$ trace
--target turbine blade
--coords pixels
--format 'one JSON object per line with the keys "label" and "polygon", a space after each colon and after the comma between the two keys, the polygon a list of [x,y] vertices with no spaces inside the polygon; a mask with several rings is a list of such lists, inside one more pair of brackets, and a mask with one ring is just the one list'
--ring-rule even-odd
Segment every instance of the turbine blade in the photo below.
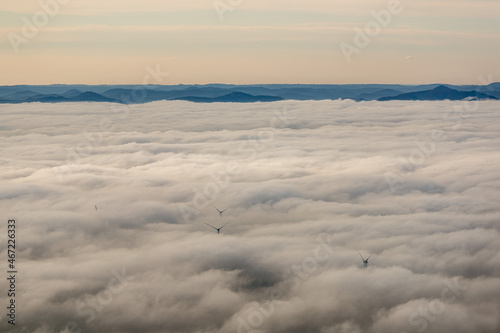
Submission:
{"label": "turbine blade", "polygon": [[217,229],[217,228],[207,223],[203,223],[215,229],[216,231]]}
{"label": "turbine blade", "polygon": [[222,213],[217,207],[212,204],[211,205],[220,213]]}
{"label": "turbine blade", "polygon": [[365,260],[371,259],[369,258],[373,255],[371,253],[370,256]]}
{"label": "turbine blade", "polygon": [[228,222],[221,227],[219,228],[221,229],[230,223],[231,222]]}
{"label": "turbine blade", "polygon": [[358,253],[362,260],[365,261],[365,260],[361,254],[360,254],[358,250]]}

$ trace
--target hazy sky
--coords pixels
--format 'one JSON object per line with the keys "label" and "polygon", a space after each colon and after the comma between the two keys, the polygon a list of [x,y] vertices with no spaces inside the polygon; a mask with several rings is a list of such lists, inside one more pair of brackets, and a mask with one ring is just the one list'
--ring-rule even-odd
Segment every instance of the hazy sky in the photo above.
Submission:
{"label": "hazy sky", "polygon": [[[100,1],[36,0],[14,1],[0,0],[0,84],[101,83],[142,83],[147,67],[158,66],[171,75],[161,84],[224,83],[246,84],[251,83],[465,83],[476,84],[478,76],[492,74],[494,78],[500,76],[498,57],[500,53],[500,0],[402,0],[385,25],[378,30],[371,12],[387,10],[390,1],[386,0],[226,0]],[[341,42],[355,46],[356,26],[363,30],[367,24],[374,29],[368,45],[360,47],[348,63],[340,48]],[[218,13],[214,5],[219,5],[223,12]],[[41,4],[52,4],[43,10]]]}

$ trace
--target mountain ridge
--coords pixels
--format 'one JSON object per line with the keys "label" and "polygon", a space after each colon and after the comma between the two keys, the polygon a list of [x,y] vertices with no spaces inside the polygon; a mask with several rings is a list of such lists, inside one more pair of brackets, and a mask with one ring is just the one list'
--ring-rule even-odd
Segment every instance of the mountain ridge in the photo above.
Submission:
{"label": "mountain ridge", "polygon": [[320,84],[279,84],[245,85],[214,84],[200,85],[166,85],[162,86],[146,85],[142,86],[122,85],[101,85],[97,86],[79,85],[62,85],[40,86],[21,85],[15,86],[0,86],[0,103],[14,103],[37,102],[48,103],[71,102],[104,102],[128,104],[138,104],[164,100],[181,100],[199,103],[228,102],[237,103],[262,102],[270,102],[284,100],[323,100],[350,99],[356,101],[367,101],[376,100],[380,101],[403,100],[435,100],[488,99],[495,100],[500,99],[500,83],[496,82],[485,86],[437,84],[414,85],[364,84],[330,85]]}
{"label": "mountain ridge", "polygon": [[475,90],[471,91],[461,91],[454,89],[448,87],[444,85],[441,85],[433,89],[426,90],[409,93],[406,93],[394,96],[383,97],[378,99],[378,101],[406,100],[418,101],[451,100],[463,100],[468,98],[485,99],[492,99],[496,100],[499,99],[493,96],[484,94]]}

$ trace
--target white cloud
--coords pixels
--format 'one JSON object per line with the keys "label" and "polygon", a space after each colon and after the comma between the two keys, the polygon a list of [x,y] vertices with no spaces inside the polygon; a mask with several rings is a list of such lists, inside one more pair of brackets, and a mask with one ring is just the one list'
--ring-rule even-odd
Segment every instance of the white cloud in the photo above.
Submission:
{"label": "white cloud", "polygon": [[[19,288],[19,320],[29,331],[62,332],[72,320],[85,332],[187,332],[236,332],[254,324],[259,332],[412,332],[425,326],[425,332],[498,332],[500,291],[500,210],[498,206],[500,126],[496,123],[498,102],[483,102],[457,127],[455,117],[445,121],[442,116],[458,104],[451,102],[358,102],[332,101],[237,104],[194,104],[186,102],[158,102],[135,106],[124,120],[107,104],[92,103],[0,105],[1,148],[0,173],[2,184],[0,211],[18,221],[20,279]],[[392,192],[383,174],[400,171],[401,159],[408,160],[421,141],[430,145],[433,129],[446,134],[420,164],[414,165]],[[179,206],[195,207],[196,194],[206,192],[214,205],[229,209],[222,217],[208,204],[185,221]],[[103,118],[112,120],[114,127],[89,141],[83,131],[97,130]],[[367,269],[363,269],[357,251],[374,254]],[[232,221],[219,235],[204,223],[219,225]],[[286,107],[288,111],[284,122],[269,122]],[[80,154],[65,168],[68,150]],[[15,331],[3,321],[0,326],[5,333]],[[428,308],[433,321],[418,314]],[[1,294],[0,304],[8,302],[5,294]],[[2,291],[8,286],[5,279],[0,282]],[[116,273],[127,283],[119,285]],[[328,245],[324,244],[327,235],[332,237]],[[237,172],[230,163],[239,163]]]}

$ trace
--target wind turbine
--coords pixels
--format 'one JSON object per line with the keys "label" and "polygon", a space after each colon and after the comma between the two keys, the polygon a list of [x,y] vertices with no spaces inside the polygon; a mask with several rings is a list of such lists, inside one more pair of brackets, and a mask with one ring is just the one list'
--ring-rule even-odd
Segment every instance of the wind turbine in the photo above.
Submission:
{"label": "wind turbine", "polygon": [[95,209],[97,212],[97,205],[95,205]]}
{"label": "wind turbine", "polygon": [[203,223],[215,229],[215,231],[216,229],[218,234],[219,234],[221,229],[226,226],[226,225],[230,223],[231,222],[229,222],[225,224],[219,228],[217,228],[207,223]]}
{"label": "wind turbine", "polygon": [[362,255],[361,255],[358,250],[358,253],[363,261],[364,265],[364,268],[367,268],[368,264],[368,261],[372,255],[371,253],[367,259],[364,259]]}
{"label": "wind turbine", "polygon": [[221,217],[222,215],[222,213],[226,211],[228,208],[223,210],[222,211],[218,209],[218,208],[213,205],[212,205],[219,213]]}

